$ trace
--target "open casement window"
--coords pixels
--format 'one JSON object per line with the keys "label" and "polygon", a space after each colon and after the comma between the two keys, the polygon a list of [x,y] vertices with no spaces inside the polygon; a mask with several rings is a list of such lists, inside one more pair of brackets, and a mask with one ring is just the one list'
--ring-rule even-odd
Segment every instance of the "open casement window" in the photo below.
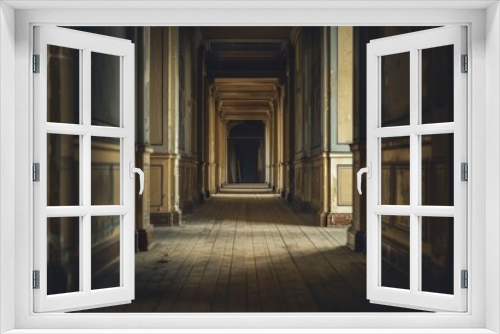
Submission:
{"label": "open casement window", "polygon": [[34,29],[34,182],[34,271],[34,311],[39,312],[76,310],[130,302],[134,297],[134,160],[134,46],[130,41],[60,28],[40,26]]}
{"label": "open casement window", "polygon": [[367,47],[367,177],[367,299],[375,303],[432,311],[467,311],[467,291],[462,285],[462,277],[467,267],[467,197],[467,183],[462,172],[466,171],[467,156],[466,125],[467,94],[466,43],[466,28],[454,26],[425,30],[371,41]]}

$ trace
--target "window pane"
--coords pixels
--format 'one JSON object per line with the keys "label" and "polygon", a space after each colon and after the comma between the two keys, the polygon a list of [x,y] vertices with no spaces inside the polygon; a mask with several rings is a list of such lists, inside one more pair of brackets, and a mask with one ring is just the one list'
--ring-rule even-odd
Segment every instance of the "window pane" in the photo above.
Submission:
{"label": "window pane", "polygon": [[435,48],[425,49],[421,50],[422,82],[421,92],[422,98],[422,123],[425,124],[429,123],[454,122],[454,60],[453,45],[448,45]]}
{"label": "window pane", "polygon": [[79,136],[71,135],[47,134],[47,206],[75,206],[80,205],[80,167],[79,163],[80,141]]}
{"label": "window pane", "polygon": [[120,57],[116,56],[92,52],[91,55],[91,94],[92,98],[91,105],[91,124],[105,126],[120,126],[120,92],[121,88]]}
{"label": "window pane", "polygon": [[80,122],[79,118],[80,104],[80,50],[57,46],[47,45],[47,121],[52,122],[78,124]]}
{"label": "window pane", "polygon": [[422,149],[422,205],[445,206],[454,206],[454,174],[453,170],[454,162],[454,134],[440,134],[438,135],[426,135],[421,137]]}
{"label": "window pane", "polygon": [[410,105],[410,52],[390,55],[381,57],[381,127],[394,126],[409,125]]}
{"label": "window pane", "polygon": [[410,285],[409,281],[410,259],[410,216],[381,216],[381,254],[382,262],[381,285],[385,287],[390,287],[404,289],[409,289]]}
{"label": "window pane", "polygon": [[91,196],[91,205],[120,205],[120,138],[91,137]]}
{"label": "window pane", "polygon": [[381,138],[382,147],[381,154],[382,159],[381,201],[382,205],[410,205],[410,167],[409,163],[410,149],[410,142],[409,137],[393,137],[391,138]]}
{"label": "window pane", "polygon": [[80,217],[63,217],[59,218],[47,218],[47,294],[49,295],[72,292],[80,291],[80,282],[79,278],[80,270]]}
{"label": "window pane", "polygon": [[98,289],[116,287],[120,286],[120,216],[93,216],[91,219],[91,272],[91,289]]}
{"label": "window pane", "polygon": [[454,223],[453,218],[445,217],[422,217],[422,276],[422,291],[450,294],[454,293],[453,285],[454,261]]}

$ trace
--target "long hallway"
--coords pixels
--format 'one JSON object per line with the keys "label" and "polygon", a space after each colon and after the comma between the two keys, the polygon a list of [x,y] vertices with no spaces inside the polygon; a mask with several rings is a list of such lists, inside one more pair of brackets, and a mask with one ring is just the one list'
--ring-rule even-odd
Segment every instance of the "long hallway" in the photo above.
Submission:
{"label": "long hallway", "polygon": [[[410,53],[393,55],[380,62],[380,94],[377,123],[369,124],[367,96],[367,44],[376,39],[416,32],[430,27],[369,27],[335,26],[205,27],[201,26],[101,27],[76,27],[77,30],[130,40],[135,46],[134,78],[135,106],[120,104],[124,81],[119,56],[92,57],[91,113],[85,112],[94,132],[84,132],[81,108],[80,52],[68,47],[50,47],[47,52],[47,130],[40,128],[47,151],[40,170],[48,172],[40,187],[37,203],[47,201],[47,233],[41,233],[43,278],[46,274],[47,295],[79,292],[114,295],[106,305],[133,300],[132,304],[106,308],[100,311],[144,312],[258,312],[397,311],[393,309],[369,304],[366,291],[366,273],[378,279],[370,286],[415,291],[418,284],[424,292],[455,294],[459,292],[457,245],[457,230],[451,210],[456,204],[458,152],[453,127],[419,136],[417,158],[410,142],[413,134],[389,135],[384,131],[411,124]],[[431,51],[422,62],[422,100],[421,125],[433,129],[454,123],[454,89],[453,47]],[[370,166],[367,135],[369,128],[380,127],[383,134],[377,142],[378,158],[373,160],[376,178],[358,179],[355,171]],[[410,161],[419,161],[417,188],[411,185]],[[420,213],[388,209],[395,205],[413,209],[417,197]],[[367,273],[365,254],[368,248],[372,265]],[[371,204],[374,199],[384,210],[374,212]],[[377,186],[368,198],[368,183]],[[139,169],[144,176],[131,182]],[[372,293],[372,300],[389,300]],[[78,304],[73,309],[81,309],[89,305]],[[97,82],[111,89],[108,93]],[[64,78],[73,78],[70,86]]]}
{"label": "long hallway", "polygon": [[150,251],[136,253],[136,299],[130,304],[99,309],[94,311],[120,312],[336,312],[403,311],[399,309],[371,304],[366,300],[365,281],[366,275],[364,254],[351,252],[346,246],[347,228],[323,228],[314,225],[314,215],[296,211],[277,195],[259,193],[255,194],[217,194],[187,217],[181,226],[162,227],[154,229],[156,242]]}

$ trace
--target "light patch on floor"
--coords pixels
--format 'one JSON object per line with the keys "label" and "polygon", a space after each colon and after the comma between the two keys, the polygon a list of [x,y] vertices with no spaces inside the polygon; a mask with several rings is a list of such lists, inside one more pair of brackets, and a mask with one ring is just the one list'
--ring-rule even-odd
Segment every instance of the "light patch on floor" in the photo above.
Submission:
{"label": "light patch on floor", "polygon": [[105,312],[350,312],[404,311],[401,309],[370,304],[366,299],[366,288],[365,255],[351,251],[346,245],[346,228],[321,227],[313,225],[313,215],[297,212],[278,196],[270,194],[220,194],[213,197],[191,214],[184,216],[184,225],[155,228],[155,243],[150,251],[136,253],[136,299],[130,304],[93,310]]}

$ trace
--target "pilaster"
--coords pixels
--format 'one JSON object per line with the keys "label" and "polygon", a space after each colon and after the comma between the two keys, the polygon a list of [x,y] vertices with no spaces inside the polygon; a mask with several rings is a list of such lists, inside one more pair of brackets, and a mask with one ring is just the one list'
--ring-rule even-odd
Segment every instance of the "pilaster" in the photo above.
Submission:
{"label": "pilaster", "polygon": [[320,226],[329,226],[329,218],[332,212],[331,201],[331,190],[330,186],[332,182],[330,168],[331,136],[330,138],[331,126],[330,89],[329,81],[330,73],[329,55],[330,49],[330,42],[328,39],[329,34],[327,27],[323,27],[320,32],[321,40],[320,46],[321,52],[321,67],[320,74],[321,96],[321,148],[322,152],[321,157],[321,180],[320,184],[321,188],[321,207],[319,215],[319,222]]}
{"label": "pilaster", "polygon": [[215,88],[213,83],[209,85],[208,92],[208,102],[207,100],[208,107],[208,127],[209,125],[208,134],[208,150],[209,154],[208,161],[208,188],[209,194],[215,194],[216,192],[216,140],[216,129],[215,125],[216,121],[215,100]]}
{"label": "pilaster", "polygon": [[[135,166],[143,170],[144,174],[144,190],[142,195],[136,194],[135,202],[136,202],[135,220],[136,238],[136,250],[141,251],[148,251],[153,242],[153,227],[150,222],[150,186],[151,182],[150,173],[150,156],[153,151],[150,145],[150,94],[151,34],[150,27],[140,27],[135,29],[136,37],[136,91],[136,141]],[[139,189],[139,178],[136,178],[136,189]]]}
{"label": "pilaster", "polygon": [[[350,146],[350,150],[353,155],[353,167],[352,184],[356,184],[356,171],[363,167],[366,167],[366,45],[368,41],[378,36],[370,36],[372,30],[358,27],[353,29],[353,65],[355,70],[353,76],[354,89],[353,94],[353,119],[357,121],[354,125],[353,142]],[[348,231],[348,247],[356,251],[364,252],[366,249],[366,196],[361,196],[355,191],[353,194],[353,221],[351,226]],[[366,194],[366,183],[363,179],[362,186],[363,194]]]}
{"label": "pilaster", "polygon": [[271,150],[271,146],[270,141],[271,143],[270,128],[270,118],[269,118],[264,121],[265,125],[265,161],[266,173],[265,180],[268,186],[271,186],[271,182],[272,178],[271,173],[271,156],[270,152]]}
{"label": "pilaster", "polygon": [[214,159],[215,163],[214,167],[214,183],[216,193],[220,190],[221,180],[221,158],[222,156],[220,140],[221,141],[220,131],[221,133],[221,124],[220,115],[218,111],[217,104],[217,100],[214,95],[213,106],[213,111],[215,116],[214,119],[214,126],[215,130],[213,135],[214,143]]}
{"label": "pilaster", "polygon": [[278,145],[279,149],[278,154],[278,183],[279,193],[283,199],[285,197],[286,192],[285,169],[285,151],[284,128],[284,96],[285,92],[284,85],[280,84],[278,88]]}
{"label": "pilaster", "polygon": [[349,145],[352,141],[352,110],[353,106],[352,95],[347,94],[352,90],[352,27],[342,27],[341,36],[337,27],[326,27],[321,30],[321,123],[321,165],[320,169],[321,177],[320,183],[321,191],[318,219],[321,226],[342,225],[350,225],[352,220],[352,179],[353,175],[352,154],[349,150]]}
{"label": "pilaster", "polygon": [[[355,190],[353,197],[353,215],[352,224],[348,231],[348,238],[347,243],[350,248],[355,251],[366,251],[366,196],[359,195]],[[366,166],[366,144],[351,144],[351,151],[353,154],[353,170],[355,171]],[[362,190],[363,194],[366,194],[366,182],[362,181]],[[353,173],[353,184],[355,184],[356,173]]]}
{"label": "pilaster", "polygon": [[[136,149],[136,166],[140,166],[144,173],[144,190],[142,195],[136,195],[136,203],[135,222],[137,237],[136,249],[140,251],[148,251],[154,242],[154,230],[150,218],[150,204],[151,202],[150,197],[151,191],[150,186],[151,182],[150,163],[150,157],[153,150],[149,145],[137,144]],[[136,189],[139,189],[139,179],[136,177]]]}
{"label": "pilaster", "polygon": [[181,211],[179,207],[180,194],[179,189],[179,164],[180,160],[179,147],[179,34],[179,27],[164,27],[162,37],[163,46],[162,51],[162,79],[163,83],[162,100],[162,106],[158,111],[162,115],[156,119],[161,119],[162,125],[162,136],[160,144],[154,146],[154,152],[151,156],[151,161],[152,175],[155,175],[155,181],[154,188],[152,192],[151,213],[151,222],[155,225],[179,225],[181,221]]}

